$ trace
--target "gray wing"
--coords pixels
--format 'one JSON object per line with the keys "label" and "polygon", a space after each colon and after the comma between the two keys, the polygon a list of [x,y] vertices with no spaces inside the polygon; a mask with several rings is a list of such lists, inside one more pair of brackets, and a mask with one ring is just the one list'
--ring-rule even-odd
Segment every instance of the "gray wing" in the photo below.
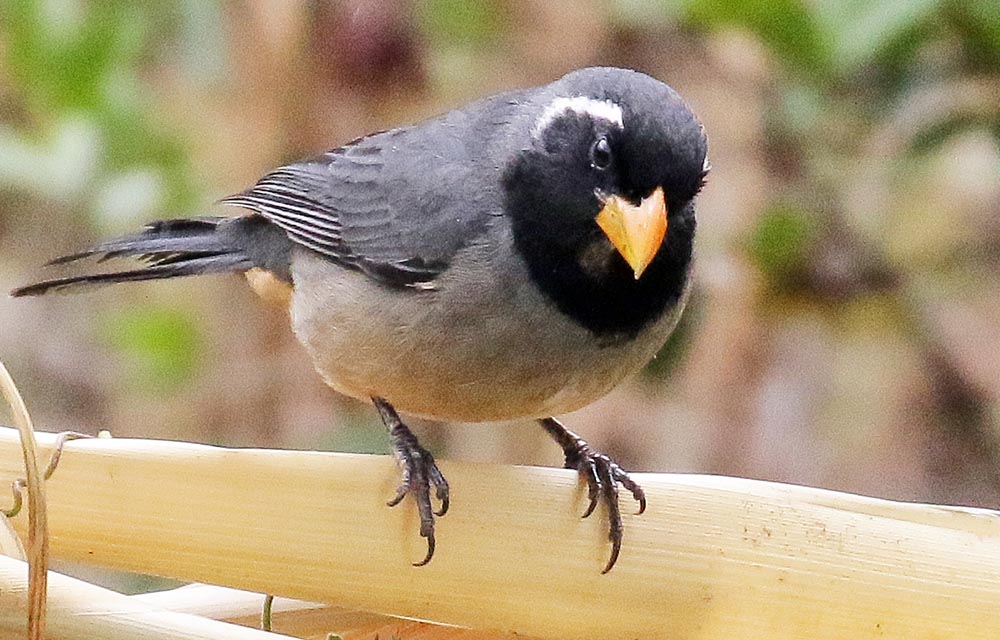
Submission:
{"label": "gray wing", "polygon": [[503,114],[516,104],[511,100],[496,99],[472,105],[472,114],[457,111],[413,127],[397,129],[362,138],[340,148],[305,161],[284,166],[267,175],[245,192],[223,199],[223,203],[248,208],[283,229],[291,240],[347,267],[360,270],[389,285],[411,286],[430,281],[447,269],[454,254],[481,235],[494,217],[501,214],[500,163],[488,160],[488,142],[497,138],[492,134],[508,123]]}

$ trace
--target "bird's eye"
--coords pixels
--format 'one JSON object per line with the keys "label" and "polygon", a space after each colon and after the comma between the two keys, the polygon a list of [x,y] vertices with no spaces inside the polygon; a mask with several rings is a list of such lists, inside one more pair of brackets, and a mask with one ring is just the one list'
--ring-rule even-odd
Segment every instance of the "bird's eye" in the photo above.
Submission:
{"label": "bird's eye", "polygon": [[604,170],[608,168],[612,161],[612,156],[610,146],[606,137],[601,137],[593,143],[590,152],[590,159],[593,167],[600,170]]}

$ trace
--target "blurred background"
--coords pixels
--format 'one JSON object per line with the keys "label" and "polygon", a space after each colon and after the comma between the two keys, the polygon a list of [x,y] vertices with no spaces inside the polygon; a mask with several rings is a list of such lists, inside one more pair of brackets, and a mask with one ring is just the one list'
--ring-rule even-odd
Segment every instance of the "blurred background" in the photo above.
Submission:
{"label": "blurred background", "polygon": [[[494,92],[548,82],[573,68],[604,63],[643,70],[678,89],[707,126],[713,170],[699,203],[696,289],[679,331],[648,369],[595,405],[566,417],[568,425],[632,470],[718,473],[799,483],[891,498],[1000,507],[1000,3],[953,0],[494,0],[132,1],[0,0],[0,291],[55,273],[43,262],[157,218],[221,213],[213,204],[279,164],[337,146],[367,132],[409,123]],[[18,381],[39,430],[66,429],[233,445],[388,452],[386,438],[372,408],[326,390],[291,335],[285,312],[260,303],[237,275],[123,286],[78,295],[26,300],[0,299],[0,356]],[[559,466],[560,451],[531,423],[495,427],[415,425],[425,444],[445,458]]]}

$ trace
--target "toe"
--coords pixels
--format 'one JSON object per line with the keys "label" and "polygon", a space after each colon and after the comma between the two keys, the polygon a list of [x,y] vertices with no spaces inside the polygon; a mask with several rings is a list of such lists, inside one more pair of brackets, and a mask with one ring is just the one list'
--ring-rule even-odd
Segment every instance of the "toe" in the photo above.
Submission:
{"label": "toe", "polygon": [[622,540],[620,537],[616,540],[612,540],[612,550],[608,561],[601,573],[606,574],[614,567],[620,554],[622,544]]}
{"label": "toe", "polygon": [[589,457],[582,460],[579,472],[583,476],[588,486],[588,497],[589,503],[587,508],[581,518],[587,518],[594,512],[598,504],[603,488],[603,483],[594,459]]}
{"label": "toe", "polygon": [[427,537],[428,548],[425,557],[421,561],[411,564],[415,567],[419,567],[424,566],[429,563],[433,556],[435,551],[436,543],[434,535],[432,531]]}

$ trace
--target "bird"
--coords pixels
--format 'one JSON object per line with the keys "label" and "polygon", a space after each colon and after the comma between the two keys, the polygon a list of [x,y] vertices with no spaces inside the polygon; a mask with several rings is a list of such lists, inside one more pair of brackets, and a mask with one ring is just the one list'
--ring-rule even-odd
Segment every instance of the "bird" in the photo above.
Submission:
{"label": "bird", "polygon": [[325,153],[276,168],[247,189],[219,202],[239,209],[229,215],[155,221],[138,231],[53,260],[50,264],[131,259],[128,267],[46,280],[12,290],[14,298],[99,285],[242,271],[256,292],[288,303],[291,327],[325,382],[335,391],[373,404],[387,430],[402,479],[389,507],[412,497],[428,551],[414,566],[426,565],[435,554],[435,526],[450,508],[449,485],[432,454],[421,445],[400,414],[444,422],[536,421],[563,450],[566,468],[575,469],[587,487],[586,518],[601,504],[608,514],[610,554],[602,573],[615,567],[624,540],[619,485],[645,510],[645,493],[622,467],[553,417],[595,402],[651,360],[675,328],[689,294],[695,234],[695,201],[709,170],[705,128],[679,94],[665,83],[641,72],[609,66],[577,69],[548,84],[489,96],[425,121],[363,136]]}

